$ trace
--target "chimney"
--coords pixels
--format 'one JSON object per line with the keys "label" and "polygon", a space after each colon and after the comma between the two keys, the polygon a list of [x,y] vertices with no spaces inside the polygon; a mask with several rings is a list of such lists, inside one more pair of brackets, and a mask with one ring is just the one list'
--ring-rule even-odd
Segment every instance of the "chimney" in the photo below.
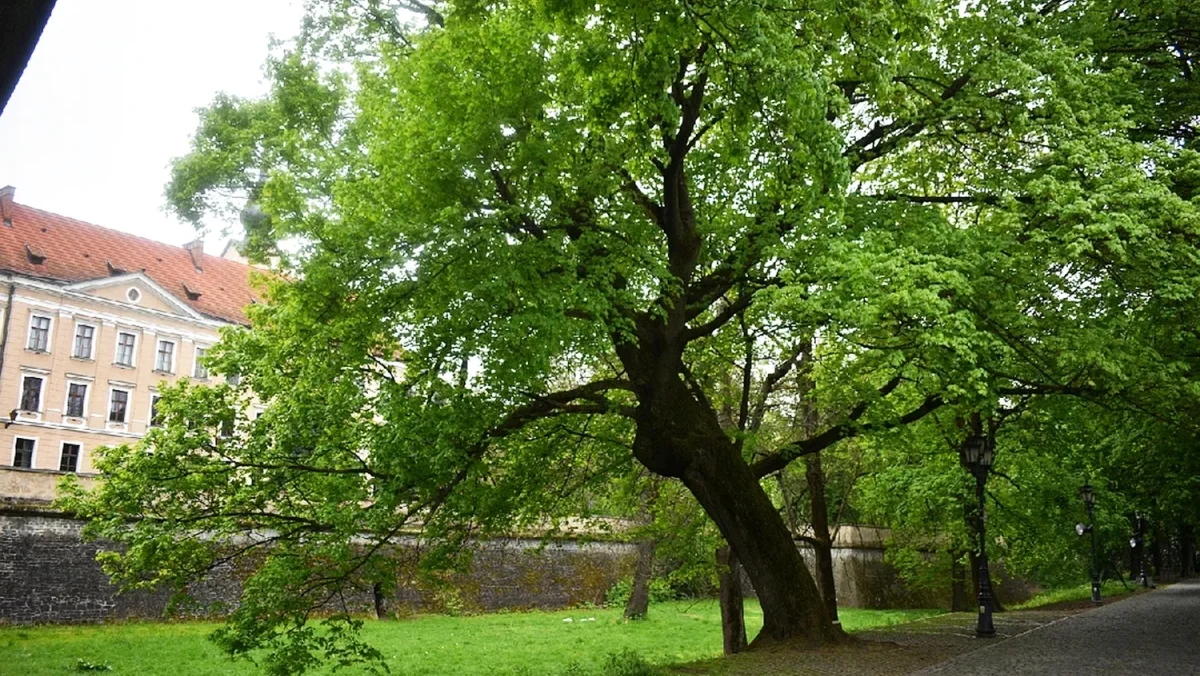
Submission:
{"label": "chimney", "polygon": [[0,219],[2,219],[3,226],[12,228],[13,202],[15,194],[15,187],[8,185],[0,189]]}
{"label": "chimney", "polygon": [[203,252],[204,242],[201,238],[182,245],[189,252],[194,268],[198,271],[202,271],[204,254]]}

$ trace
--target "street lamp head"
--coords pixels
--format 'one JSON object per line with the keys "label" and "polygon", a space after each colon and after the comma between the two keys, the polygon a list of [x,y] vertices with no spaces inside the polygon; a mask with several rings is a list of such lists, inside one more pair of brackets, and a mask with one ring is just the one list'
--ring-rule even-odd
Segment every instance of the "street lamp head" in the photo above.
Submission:
{"label": "street lamp head", "polygon": [[1082,523],[1077,523],[1075,529],[1078,536],[1082,536],[1089,531],[1089,527]]}
{"label": "street lamp head", "polygon": [[973,434],[966,438],[960,447],[960,461],[965,468],[974,471],[980,467],[990,467],[992,459],[992,453],[989,448],[985,436]]}
{"label": "street lamp head", "polygon": [[1084,485],[1080,490],[1080,495],[1086,507],[1091,508],[1095,505],[1096,497],[1092,487],[1090,486],[1090,482],[1085,481]]}
{"label": "street lamp head", "polygon": [[1136,549],[1137,547],[1137,538],[1135,537],[1131,537],[1129,541],[1129,542],[1131,549]]}

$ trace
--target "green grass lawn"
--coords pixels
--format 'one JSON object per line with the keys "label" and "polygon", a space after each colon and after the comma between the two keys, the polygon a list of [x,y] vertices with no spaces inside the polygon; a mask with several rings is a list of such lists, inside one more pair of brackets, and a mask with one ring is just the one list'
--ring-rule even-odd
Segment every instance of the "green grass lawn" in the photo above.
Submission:
{"label": "green grass lawn", "polygon": [[[388,622],[367,621],[364,632],[368,642],[386,654],[391,674],[597,674],[610,654],[632,650],[652,664],[682,663],[717,656],[721,653],[720,616],[715,600],[669,602],[652,606],[647,621],[624,623],[620,609],[584,609],[550,612],[503,613],[463,617],[433,615]],[[0,628],[0,674],[34,676],[72,674],[77,660],[113,667],[109,674],[187,676],[259,673],[252,664],[228,660],[205,637],[217,624],[207,623],[125,623],[108,625],[21,627]],[[843,626],[849,631],[910,621],[942,612],[929,610],[879,611],[845,609],[840,612]],[[751,637],[761,625],[761,612],[756,602],[747,599],[746,616]],[[363,673],[358,668],[338,673]]]}
{"label": "green grass lawn", "polygon": [[[1087,600],[1091,598],[1091,582],[1073,587],[1068,587],[1048,590],[1036,595],[1024,603],[1013,605],[1008,609],[1012,610],[1021,610],[1034,609],[1044,606],[1062,602]],[[1101,598],[1112,598],[1126,595],[1137,589],[1136,584],[1130,583],[1128,587],[1115,580],[1107,580],[1102,583],[1101,590]]]}

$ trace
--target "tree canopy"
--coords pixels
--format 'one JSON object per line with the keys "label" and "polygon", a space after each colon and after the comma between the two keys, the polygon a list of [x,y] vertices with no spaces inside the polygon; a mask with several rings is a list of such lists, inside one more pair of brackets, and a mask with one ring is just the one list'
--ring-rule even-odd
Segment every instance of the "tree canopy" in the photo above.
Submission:
{"label": "tree canopy", "polygon": [[[765,622],[757,641],[835,642],[840,637],[762,479],[850,437],[888,434],[934,413],[999,415],[1032,399],[1069,397],[1146,414],[1194,430],[1197,266],[1195,110],[1182,100],[1179,72],[1191,79],[1195,29],[1180,23],[1191,48],[1127,45],[1123,20],[1158,22],[1155,5],[1133,10],[1120,2],[687,0],[386,2],[315,2],[298,41],[269,61],[272,92],[260,101],[220,96],[202,115],[192,152],[175,163],[167,197],[175,212],[193,220],[244,210],[249,253],[279,268],[249,330],[229,331],[211,359],[214,372],[239,376],[236,386],[174,388],[161,402],[166,423],[133,448],[110,449],[96,463],[107,478],[95,492],[70,491],[68,503],[128,549],[105,562],[121,582],[183,585],[230,556],[262,557],[222,642],[235,655],[270,646],[279,672],[370,653],[304,624],[349,585],[390,584],[386,547],[398,534],[417,530],[432,543],[430,566],[444,564],[465,540],[576,512],[571,496],[629,471],[631,460],[688,488],[728,542],[760,594]],[[822,401],[821,428],[798,435],[789,421],[815,395]],[[1179,103],[1155,119],[1145,105],[1158,99]],[[801,372],[814,373],[819,395],[795,386]]]}

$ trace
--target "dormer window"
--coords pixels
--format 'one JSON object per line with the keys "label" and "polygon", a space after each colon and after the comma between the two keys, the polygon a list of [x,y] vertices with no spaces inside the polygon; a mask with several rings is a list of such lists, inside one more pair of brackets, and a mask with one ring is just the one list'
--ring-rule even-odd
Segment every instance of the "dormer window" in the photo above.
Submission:
{"label": "dormer window", "polygon": [[115,265],[109,260],[106,260],[105,263],[110,276],[118,276],[126,274],[128,272],[126,270]]}
{"label": "dormer window", "polygon": [[47,257],[44,253],[27,243],[26,242],[25,247],[27,258],[31,264],[40,265],[44,263]]}
{"label": "dormer window", "polygon": [[186,298],[191,301],[195,301],[199,299],[202,295],[200,291],[192,289],[186,283],[182,284],[185,294]]}

